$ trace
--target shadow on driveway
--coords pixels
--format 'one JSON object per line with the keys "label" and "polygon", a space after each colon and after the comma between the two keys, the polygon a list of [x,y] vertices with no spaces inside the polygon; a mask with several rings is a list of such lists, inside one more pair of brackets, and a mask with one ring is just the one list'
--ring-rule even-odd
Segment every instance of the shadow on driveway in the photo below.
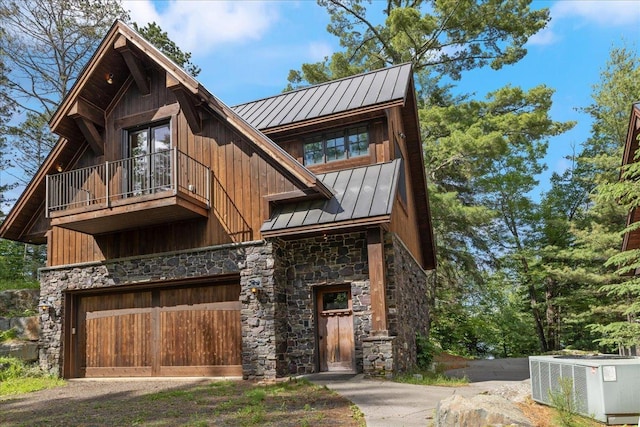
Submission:
{"label": "shadow on driveway", "polygon": [[455,394],[469,397],[505,386],[515,384],[529,378],[528,358],[510,359],[480,360],[471,361],[467,367],[445,372],[449,376],[460,377],[467,376],[472,383],[464,386],[454,387],[426,386],[400,383],[376,379],[365,379],[362,374],[333,373],[321,373],[304,376],[315,384],[323,385],[352,401],[364,413],[367,427],[424,427],[432,421],[435,415],[435,409],[439,401]]}

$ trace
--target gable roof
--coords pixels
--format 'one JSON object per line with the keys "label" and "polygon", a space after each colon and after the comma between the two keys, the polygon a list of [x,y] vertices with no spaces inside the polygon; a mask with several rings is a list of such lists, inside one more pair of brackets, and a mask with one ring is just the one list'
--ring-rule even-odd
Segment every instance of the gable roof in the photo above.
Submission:
{"label": "gable roof", "polygon": [[[212,94],[193,77],[185,71],[134,30],[118,19],[113,25],[93,56],[49,122],[53,130],[62,128],[61,124],[68,116],[76,101],[84,92],[91,93],[93,89],[90,85],[92,79],[97,74],[99,78],[103,78],[104,73],[101,67],[101,60],[106,54],[115,50],[114,45],[122,35],[131,49],[132,46],[139,54],[148,58],[153,61],[159,66],[183,88],[200,102],[204,103],[206,107],[246,136],[261,151],[271,158],[275,166],[289,175],[303,187],[312,188],[329,198],[331,191],[318,182],[314,174],[302,165],[265,135],[245,121],[242,117]],[[111,99],[105,101],[110,104]]]}
{"label": "gable roof", "polygon": [[412,72],[411,64],[407,63],[300,89],[263,99],[231,107],[250,124],[257,129],[267,129],[284,126],[294,123],[363,108],[393,103],[404,104]]}
{"label": "gable roof", "polygon": [[[25,234],[31,220],[44,205],[45,181],[46,174],[55,173],[55,163],[70,164],[66,161],[84,148],[79,142],[85,140],[73,117],[78,108],[79,103],[90,111],[90,115],[98,122],[104,121],[105,110],[109,109],[111,102],[116,98],[125,81],[124,77],[116,84],[105,85],[105,74],[117,77],[129,73],[128,65],[116,48],[116,44],[124,42],[126,49],[135,51],[136,60],[142,58],[146,61],[151,61],[165,71],[179,86],[204,107],[244,135],[271,164],[305,192],[319,194],[323,197],[331,197],[333,191],[323,184],[316,176],[260,131],[248,123],[240,116],[209,92],[196,80],[131,28],[121,21],[116,20],[49,122],[51,129],[61,137],[3,222],[0,226],[0,237],[27,241]],[[33,242],[43,243],[42,238]]]}
{"label": "gable roof", "polygon": [[395,196],[400,170],[403,166],[401,159],[396,159],[390,162],[370,165],[318,175],[319,179],[334,189],[334,196],[328,200],[310,200],[276,206],[270,219],[265,222],[261,229],[263,236],[267,237],[300,231],[317,231],[325,227],[338,228],[356,225],[371,224],[389,221]]}

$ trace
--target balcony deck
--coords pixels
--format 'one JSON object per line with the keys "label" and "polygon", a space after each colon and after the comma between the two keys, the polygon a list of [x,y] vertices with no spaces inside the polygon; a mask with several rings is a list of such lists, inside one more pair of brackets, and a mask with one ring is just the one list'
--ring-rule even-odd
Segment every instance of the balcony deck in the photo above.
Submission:
{"label": "balcony deck", "polygon": [[207,217],[211,201],[210,195],[211,171],[206,167],[177,150],[153,154],[47,176],[47,212],[52,225],[94,235],[191,219]]}

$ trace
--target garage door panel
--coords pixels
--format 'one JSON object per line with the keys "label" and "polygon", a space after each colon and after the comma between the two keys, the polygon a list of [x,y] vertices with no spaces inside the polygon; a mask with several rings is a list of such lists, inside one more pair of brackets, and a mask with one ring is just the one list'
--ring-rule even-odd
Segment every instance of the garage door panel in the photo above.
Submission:
{"label": "garage door panel", "polygon": [[80,352],[75,373],[89,377],[130,376],[204,376],[242,375],[241,353],[242,339],[240,323],[241,304],[239,300],[240,286],[236,284],[161,289],[82,296],[78,298],[78,329],[75,343]]}
{"label": "garage door panel", "polygon": [[[161,311],[162,338],[161,349],[161,366],[197,366],[220,365],[241,365],[241,353],[240,302],[220,303],[195,305],[190,309],[179,310],[171,309]],[[235,310],[222,309],[218,311],[218,307],[231,307]],[[190,345],[182,345],[186,340]]]}
{"label": "garage door panel", "polygon": [[151,362],[150,347],[151,312],[144,313],[92,317],[93,313],[87,313],[86,330],[87,344],[86,359],[86,367],[132,367],[149,366]]}

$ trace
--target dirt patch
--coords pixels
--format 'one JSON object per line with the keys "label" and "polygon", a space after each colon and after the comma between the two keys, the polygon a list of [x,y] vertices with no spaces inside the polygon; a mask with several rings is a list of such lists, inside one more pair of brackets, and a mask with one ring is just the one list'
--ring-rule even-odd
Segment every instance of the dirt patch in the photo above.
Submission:
{"label": "dirt patch", "polygon": [[325,388],[302,381],[284,382],[265,386],[245,381],[173,380],[127,380],[71,381],[62,387],[1,399],[0,426],[103,426],[126,425],[157,426],[231,426],[246,425],[299,426],[304,425],[325,426],[359,426],[360,422],[355,419],[351,402]]}

